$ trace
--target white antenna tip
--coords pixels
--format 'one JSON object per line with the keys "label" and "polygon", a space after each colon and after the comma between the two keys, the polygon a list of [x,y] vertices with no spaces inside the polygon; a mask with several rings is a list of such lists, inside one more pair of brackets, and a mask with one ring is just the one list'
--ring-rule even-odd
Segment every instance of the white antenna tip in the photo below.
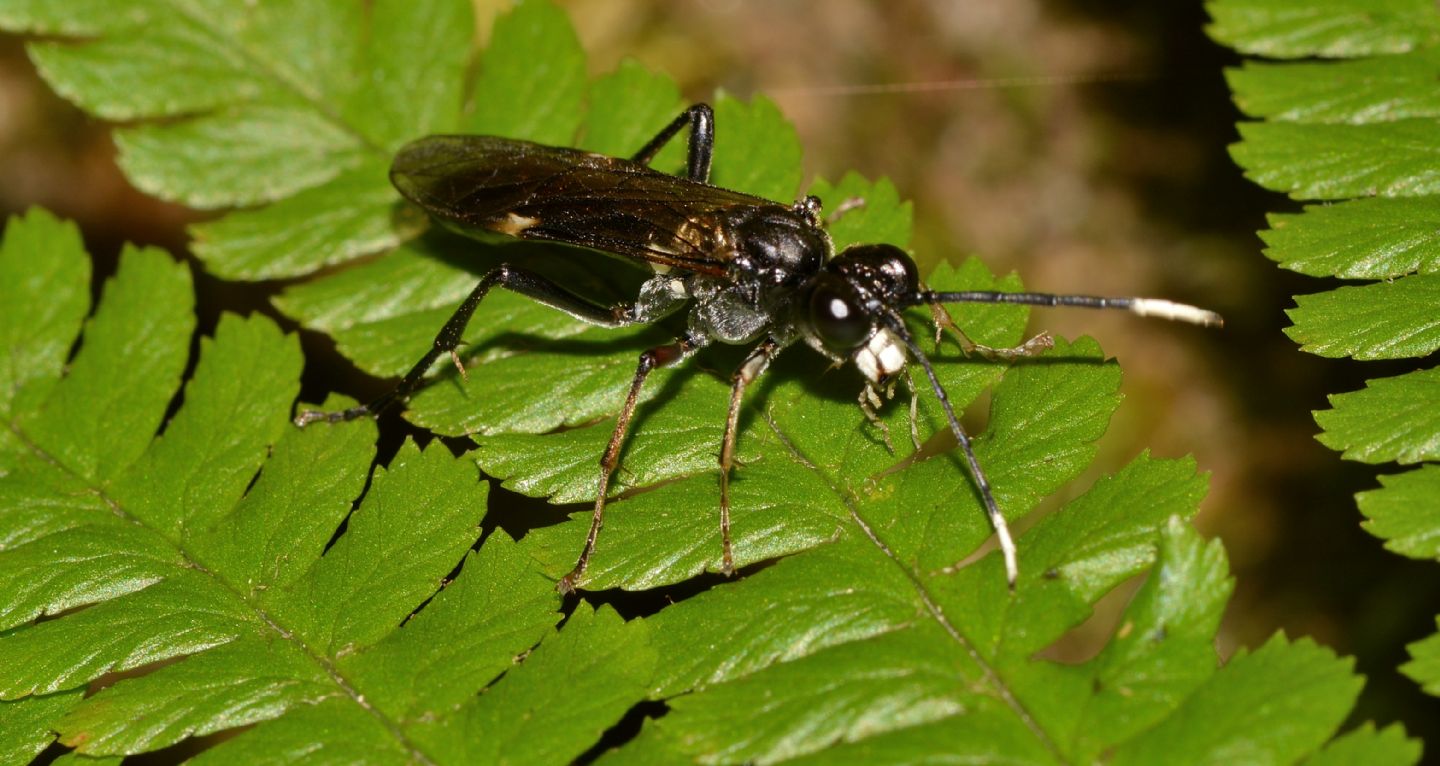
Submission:
{"label": "white antenna tip", "polygon": [[1131,300],[1129,310],[1140,316],[1155,317],[1205,326],[1223,327],[1223,318],[1217,313],[1189,305],[1162,299],[1135,298]]}
{"label": "white antenna tip", "polygon": [[1012,592],[1015,588],[1018,578],[1018,571],[1017,550],[1007,524],[1002,517],[997,516],[993,520],[998,543],[1003,558],[1006,574],[1007,585]]}

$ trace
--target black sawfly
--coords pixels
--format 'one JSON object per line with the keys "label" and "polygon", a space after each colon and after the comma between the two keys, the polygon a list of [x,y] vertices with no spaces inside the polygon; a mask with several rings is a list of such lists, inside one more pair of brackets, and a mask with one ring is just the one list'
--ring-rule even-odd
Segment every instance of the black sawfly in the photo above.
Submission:
{"label": "black sawfly", "polygon": [[[733,573],[728,490],[743,394],[781,351],[801,341],[835,363],[853,362],[866,381],[860,399],[866,415],[912,360],[920,365],[959,446],[997,538],[1011,588],[1019,575],[1014,542],[970,441],[928,359],[903,322],[904,309],[928,304],[938,327],[950,323],[940,304],[966,302],[1116,309],[1207,326],[1220,326],[1221,318],[1213,312],[1160,299],[983,291],[935,292],[921,285],[913,260],[901,249],[887,244],[854,245],[836,254],[821,217],[821,201],[810,195],[789,206],[708,184],[715,126],[711,108],[700,103],[684,111],[629,159],[491,136],[438,134],[409,143],[395,157],[389,176],[401,194],[443,224],[464,233],[563,243],[633,258],[653,270],[632,303],[604,307],[520,266],[505,264],[487,272],[438,333],[431,347],[390,392],[367,404],[336,412],[304,411],[295,419],[298,425],[371,416],[411,395],[442,353],[461,365],[455,350],[471,315],[492,287],[503,287],[596,326],[617,327],[652,322],[685,309],[686,327],[673,342],[643,351],[602,458],[591,525],[573,569],[556,584],[562,593],[580,586],[602,525],[608,489],[643,384],[652,370],[679,363],[710,343],[755,344],[731,377],[731,395],[720,453],[722,572]],[[648,167],[655,155],[687,125],[690,132],[685,176],[672,176]],[[1014,349],[992,349],[970,342],[957,332],[966,350],[1007,359],[1037,352],[1050,344],[1044,334]]]}

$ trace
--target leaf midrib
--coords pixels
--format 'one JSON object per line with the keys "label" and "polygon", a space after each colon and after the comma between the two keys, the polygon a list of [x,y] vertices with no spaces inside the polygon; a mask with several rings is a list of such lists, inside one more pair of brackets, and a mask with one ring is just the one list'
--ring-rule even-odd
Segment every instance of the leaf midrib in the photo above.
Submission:
{"label": "leaf midrib", "polygon": [[322,653],[316,651],[306,642],[273,618],[251,595],[236,588],[226,579],[218,575],[202,562],[193,556],[186,546],[126,511],[123,505],[108,494],[103,486],[78,473],[35,443],[13,420],[7,420],[6,427],[36,458],[49,463],[73,478],[80,485],[95,493],[116,516],[155,535],[178,551],[186,566],[205,575],[250,608],[261,621],[272,629],[281,639],[299,647],[302,653],[310,658],[352,702],[367,712],[418,762],[432,766],[437,763],[425,750],[407,736],[401,724],[368,702],[348,681],[342,672]]}
{"label": "leaf midrib", "polygon": [[858,499],[846,486],[806,456],[773,418],[769,410],[747,403],[767,425],[792,460],[802,468],[811,472],[831,490],[845,507],[855,525],[889,562],[898,568],[912,584],[924,607],[939,626],[979,667],[986,681],[995,691],[997,695],[1044,747],[1060,762],[1066,762],[1066,758],[1056,743],[1013,692],[1000,671],[986,660],[973,643],[952,623],[947,619],[937,601],[913,569],[904,565],[878,532],[867,523],[860,511]]}

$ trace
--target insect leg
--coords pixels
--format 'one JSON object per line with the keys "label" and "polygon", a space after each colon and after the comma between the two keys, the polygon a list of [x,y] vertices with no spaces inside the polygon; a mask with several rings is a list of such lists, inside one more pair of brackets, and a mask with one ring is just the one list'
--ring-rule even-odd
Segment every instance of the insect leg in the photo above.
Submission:
{"label": "insect leg", "polygon": [[302,427],[316,421],[339,422],[377,414],[397,402],[405,400],[421,386],[425,375],[435,361],[443,354],[452,354],[462,342],[462,334],[476,308],[492,287],[498,286],[531,298],[542,304],[558,309],[582,321],[599,326],[616,327],[634,323],[635,307],[610,308],[595,304],[534,273],[505,264],[487,272],[435,337],[429,350],[403,377],[396,387],[371,402],[344,410],[332,412],[309,410],[301,412],[295,419],[296,425]]}
{"label": "insect leg", "polygon": [[729,477],[734,460],[734,451],[737,437],[739,413],[746,388],[766,370],[772,360],[782,348],[781,344],[773,338],[768,338],[749,354],[732,376],[731,380],[732,390],[720,455],[721,479],[721,515],[722,557],[721,572],[728,576],[734,572],[730,526]]}
{"label": "insect leg", "polygon": [[600,460],[600,475],[591,524],[584,546],[572,570],[557,583],[556,588],[561,594],[574,592],[587,567],[603,523],[603,515],[606,503],[609,481],[618,464],[620,452],[643,385],[650,372],[657,368],[673,365],[687,357],[699,347],[697,343],[683,337],[674,343],[656,347],[642,353],[624,403],[619,414],[608,445]]}
{"label": "insect leg", "polygon": [[857,403],[868,422],[880,431],[885,447],[890,454],[895,455],[895,449],[888,426],[879,416],[878,409],[884,402],[874,384],[867,381],[857,397]]}
{"label": "insect leg", "polygon": [[903,321],[897,313],[888,317],[887,325],[906,345],[910,353],[923,369],[961,451],[976,487],[980,491],[983,507],[995,533],[1002,556],[1009,587],[1013,592],[1018,578],[1018,570],[1016,546],[1005,519],[994,497],[994,493],[974,451],[971,439],[960,423],[947,394],[940,382],[928,358],[906,329]]}
{"label": "insect leg", "polygon": [[904,372],[903,377],[910,395],[909,410],[909,429],[913,447],[917,452],[923,447],[918,430],[918,404],[919,394],[908,366]]}
{"label": "insect leg", "polygon": [[862,208],[867,204],[865,198],[856,196],[843,199],[826,217],[824,222],[827,227],[836,223],[850,211]]}
{"label": "insect leg", "polygon": [[972,340],[953,320],[940,304],[929,304],[935,326],[935,340],[938,348],[944,330],[949,330],[955,337],[965,355],[975,354],[985,359],[993,361],[1013,361],[1021,358],[1038,355],[1054,346],[1053,337],[1047,332],[1041,332],[1017,346],[1009,348],[998,348],[980,344]]}
{"label": "insect leg", "polygon": [[687,123],[690,129],[687,159],[687,176],[689,180],[704,183],[708,183],[714,140],[714,124],[713,111],[709,105],[701,103],[689,107],[664,128],[630,159],[635,162],[649,164],[654,157]]}

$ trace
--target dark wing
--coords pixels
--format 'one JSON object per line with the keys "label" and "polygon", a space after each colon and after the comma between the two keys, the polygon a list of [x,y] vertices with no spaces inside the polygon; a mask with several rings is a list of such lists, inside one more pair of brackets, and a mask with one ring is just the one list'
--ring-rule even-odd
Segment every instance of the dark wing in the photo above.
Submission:
{"label": "dark wing", "polygon": [[487,136],[426,136],[405,146],[397,155],[389,176],[400,193],[441,221],[460,229],[481,230],[523,238],[562,242],[635,257],[655,263],[702,273],[721,274],[725,268],[718,213],[742,207],[783,207],[764,199],[661,173],[636,162],[583,151]]}

